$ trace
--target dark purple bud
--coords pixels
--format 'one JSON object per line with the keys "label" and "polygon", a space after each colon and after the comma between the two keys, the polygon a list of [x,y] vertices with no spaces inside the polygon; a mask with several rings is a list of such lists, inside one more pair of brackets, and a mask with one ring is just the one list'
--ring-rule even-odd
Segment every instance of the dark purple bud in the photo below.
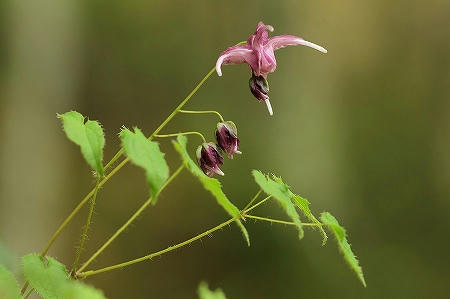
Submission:
{"label": "dark purple bud", "polygon": [[233,153],[240,154],[242,153],[238,150],[239,144],[239,139],[237,136],[237,129],[234,123],[230,121],[225,122],[221,122],[217,124],[216,136],[217,142],[219,146],[223,151],[227,153],[229,158],[232,159],[233,157]]}
{"label": "dark purple bud", "polygon": [[260,101],[264,101],[266,104],[270,115],[273,115],[273,113],[268,94],[269,90],[269,85],[267,80],[264,76],[260,75],[261,76],[256,76],[252,72],[252,77],[250,78],[249,83],[250,90],[254,97]]}
{"label": "dark purple bud", "polygon": [[204,143],[198,147],[196,154],[197,154],[197,159],[201,169],[207,176],[212,177],[216,174],[222,175],[223,177],[224,173],[217,167],[223,164],[223,159],[218,149],[215,144],[210,142],[211,143]]}

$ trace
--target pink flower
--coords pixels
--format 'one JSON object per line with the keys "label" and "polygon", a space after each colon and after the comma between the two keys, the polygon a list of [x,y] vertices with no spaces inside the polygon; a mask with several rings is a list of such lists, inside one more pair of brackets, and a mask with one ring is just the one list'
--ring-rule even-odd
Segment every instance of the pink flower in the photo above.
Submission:
{"label": "pink flower", "polygon": [[[268,31],[274,31],[273,27],[269,25],[265,25],[263,22],[259,22],[255,33],[249,37],[246,43],[230,47],[221,53],[216,63],[216,70],[218,75],[222,76],[221,66],[229,64],[239,64],[246,63],[251,67],[253,81],[258,77],[260,77],[259,81],[266,79],[268,74],[274,72],[277,66],[274,51],[292,45],[302,45],[310,47],[327,54],[327,50],[320,46],[305,40],[299,37],[290,35],[283,35],[268,37]],[[250,88],[252,92],[258,100],[266,102],[270,115],[273,114],[268,95],[266,90],[256,90],[257,84],[251,82]]]}

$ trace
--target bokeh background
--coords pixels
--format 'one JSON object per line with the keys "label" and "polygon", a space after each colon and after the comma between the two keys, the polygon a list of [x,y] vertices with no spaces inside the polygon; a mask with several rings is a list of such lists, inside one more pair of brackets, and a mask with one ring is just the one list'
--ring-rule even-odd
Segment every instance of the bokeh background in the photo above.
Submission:
{"label": "bokeh background", "polygon": [[[117,134],[121,126],[136,126],[150,134],[214,64],[221,50],[248,37],[260,20],[275,27],[275,34],[295,34],[328,48],[326,55],[305,47],[290,47],[277,52],[278,70],[269,76],[274,116],[269,117],[264,104],[257,103],[248,90],[249,69],[245,66],[223,67],[224,77],[213,76],[186,106],[190,109],[215,109],[238,125],[243,155],[224,163],[223,188],[235,204],[242,208],[257,190],[250,174],[252,168],[281,175],[294,191],[309,199],[316,214],[328,209],[347,228],[353,248],[361,262],[368,285],[364,289],[340,256],[333,239],[323,248],[318,233],[307,229],[305,239],[299,242],[293,227],[247,222],[252,244],[249,249],[235,226],[153,261],[92,277],[85,281],[103,289],[108,298],[195,298],[197,285],[202,279],[224,290],[229,298],[447,298],[449,293],[450,105],[450,0],[418,1],[358,0],[330,1],[98,1],[55,0],[27,1],[2,0],[0,6],[0,259],[20,277],[20,255],[40,251],[56,228],[95,183],[76,146],[65,138],[55,114],[73,109],[103,123],[107,142],[104,160],[109,160],[120,146]],[[185,170],[162,194],[157,205],[151,208],[92,265],[97,268],[132,259],[183,241],[227,219],[227,215]],[[129,165],[102,188],[84,258],[88,257],[146,200],[148,193],[142,169]],[[70,266],[87,210],[83,210],[52,247],[50,254]],[[163,132],[199,130],[212,139],[216,119],[212,116],[178,115]],[[180,162],[168,139],[160,142],[173,172]],[[278,206],[272,202],[256,212],[262,216],[284,217]],[[200,140],[191,136],[189,146],[192,155]]]}

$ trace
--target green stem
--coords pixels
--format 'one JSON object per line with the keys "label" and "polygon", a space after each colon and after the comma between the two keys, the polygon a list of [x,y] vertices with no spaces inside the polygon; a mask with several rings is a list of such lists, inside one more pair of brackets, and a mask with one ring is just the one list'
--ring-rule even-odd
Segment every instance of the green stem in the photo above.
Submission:
{"label": "green stem", "polygon": [[242,214],[245,218],[246,214],[246,213],[252,210],[262,204],[268,200],[273,196],[271,195],[268,196],[256,204],[249,208],[243,211]]}
{"label": "green stem", "polygon": [[26,299],[30,296],[34,289],[32,287],[24,297],[24,299]]}
{"label": "green stem", "polygon": [[133,260],[126,262],[107,267],[101,269],[82,272],[77,274],[77,277],[83,278],[112,270],[120,268],[127,266],[147,260],[149,260],[153,258],[174,250],[189,244],[220,229],[238,219],[241,216],[237,216],[226,221],[213,228],[206,231],[192,238],[173,246],[171,246],[165,249]]}
{"label": "green stem", "polygon": [[241,218],[242,216],[247,217],[246,213],[252,210],[266,201],[272,197],[270,196],[267,197],[251,207],[247,209],[242,211],[239,215],[228,220],[196,236],[185,241],[156,252],[133,260],[114,265],[96,270],[92,270],[83,272],[80,271],[86,267],[83,265],[76,274],[76,278],[86,278],[86,277],[117,269],[124,267],[147,260],[151,260],[153,258],[174,250],[187,245],[208,235]]}
{"label": "green stem", "polygon": [[83,249],[86,241],[89,228],[91,223],[95,205],[96,200],[98,192],[99,186],[100,177],[98,177],[97,180],[93,196],[90,204],[89,211],[85,226],[82,233],[81,238],[80,245],[77,250],[76,255],[76,256],[72,269],[71,273],[77,269],[81,255]]}
{"label": "green stem", "polygon": [[245,211],[248,207],[250,207],[253,203],[259,196],[262,193],[262,189],[259,189],[259,190],[255,195],[250,201],[244,208],[243,210]]}
{"label": "green stem", "polygon": [[[198,90],[215,71],[215,67],[214,66],[187,96],[172,112],[160,125],[148,138],[150,140],[164,128],[167,124],[179,111],[190,99]],[[71,213],[63,222],[58,228],[49,241],[46,245],[44,250],[42,251],[41,256],[45,256],[48,251],[56,239],[62,231],[78,212],[86,203],[91,197],[94,193],[95,189],[92,189],[76,207]],[[119,164],[108,173],[99,183],[99,187],[106,183],[111,177],[125,165],[129,162],[129,158],[126,158]],[[124,152],[124,149],[120,149],[108,163],[106,164],[105,169],[110,167],[121,157]]]}
{"label": "green stem", "polygon": [[[121,233],[140,215],[149,205],[152,201],[152,197],[150,197],[124,224],[89,258],[78,270],[79,273],[83,270],[103,252]],[[160,193],[180,172],[181,172],[185,165],[181,165],[169,178],[160,189]]]}
{"label": "green stem", "polygon": [[[41,252],[41,256],[44,257],[58,236],[61,232],[74,217],[84,205],[93,195],[95,191],[95,188],[90,191],[76,207],[71,213],[58,228],[51,238],[50,240],[46,245],[45,249]],[[99,188],[103,186],[116,172],[128,162],[128,158],[124,160],[115,168],[99,182],[98,186]]]}
{"label": "green stem", "polygon": [[200,132],[192,131],[191,131],[189,132],[176,133],[170,134],[158,135],[154,135],[155,137],[160,138],[173,137],[183,135],[197,135],[201,137],[204,143],[206,140],[204,136]]}
{"label": "green stem", "polygon": [[[246,214],[244,217],[246,218],[250,218],[258,220],[267,221],[272,223],[276,223],[290,225],[297,225],[293,222],[291,222],[280,220],[269,218]],[[324,224],[318,223],[302,223],[302,226],[321,226]]]}
{"label": "green stem", "polygon": [[215,114],[219,117],[222,122],[224,122],[224,118],[222,116],[219,112],[213,110],[201,111],[182,110],[181,110],[179,110],[180,113],[191,114]]}

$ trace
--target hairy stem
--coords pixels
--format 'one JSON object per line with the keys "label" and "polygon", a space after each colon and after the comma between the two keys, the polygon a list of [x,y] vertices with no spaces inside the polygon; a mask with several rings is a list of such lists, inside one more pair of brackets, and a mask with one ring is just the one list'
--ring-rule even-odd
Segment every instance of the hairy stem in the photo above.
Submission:
{"label": "hairy stem", "polygon": [[[267,221],[267,222],[283,224],[290,225],[297,225],[293,222],[286,221],[275,219],[269,218],[246,214],[244,217],[246,218],[250,218],[258,220]],[[321,226],[324,224],[318,223],[302,223],[302,226]]]}
{"label": "hairy stem", "polygon": [[203,237],[209,235],[214,232],[235,221],[242,217],[246,217],[246,213],[247,213],[268,200],[272,197],[270,195],[256,204],[249,208],[240,212],[240,214],[210,229],[200,234],[185,241],[148,255],[135,259],[125,262],[107,267],[96,270],[92,270],[83,272],[80,271],[85,268],[84,264],[76,274],[76,278],[86,278],[86,277],[98,274],[116,269],[122,268],[137,263],[147,260],[151,260],[153,258],[187,245],[202,238]]}
{"label": "hairy stem", "polygon": [[250,201],[244,208],[243,210],[245,211],[248,207],[250,207],[253,203],[259,196],[262,193],[262,189],[259,189],[259,190],[255,195]]}
{"label": "hairy stem", "polygon": [[[190,99],[215,71],[215,68],[212,68],[205,76],[186,97],[159,126],[148,138],[150,140],[164,128],[167,124],[179,111]],[[58,228],[49,241],[46,245],[44,250],[42,251],[41,256],[45,256],[48,251],[56,239],[62,231],[73,218],[92,196],[93,196],[95,189],[92,189],[63,222]],[[125,159],[108,173],[99,183],[99,187],[106,183],[111,177],[125,165],[129,162],[129,158],[125,158]],[[110,161],[105,165],[105,170],[110,167],[121,157],[124,152],[123,148],[118,151]]]}
{"label": "hairy stem", "polygon": [[206,140],[204,136],[199,132],[193,131],[189,131],[191,132],[172,133],[172,134],[154,135],[155,137],[160,138],[172,137],[184,135],[197,135],[201,137],[204,143]]}
{"label": "hairy stem", "polygon": [[147,260],[149,260],[153,258],[174,250],[189,244],[220,229],[238,219],[241,216],[237,216],[226,221],[220,224],[215,227],[204,232],[192,238],[178,244],[148,255],[126,262],[107,267],[98,270],[94,270],[78,273],[76,277],[83,278],[101,273],[120,268],[127,266]]}
{"label": "hairy stem", "polygon": [[[63,222],[58,228],[49,241],[46,245],[45,249],[41,252],[41,256],[44,257],[58,236],[61,232],[73,218],[86,203],[93,195],[95,191],[95,186],[83,199]],[[124,166],[127,161],[128,163],[128,158],[123,161],[107,175],[99,182],[98,186],[99,188],[103,186],[120,168]]]}
{"label": "hairy stem", "polygon": [[271,195],[268,196],[262,200],[260,201],[256,204],[245,210],[244,210],[242,215],[245,217],[247,212],[251,211],[252,210],[262,204],[268,200],[273,196]]}
{"label": "hairy stem", "polygon": [[224,122],[224,118],[222,116],[219,112],[213,110],[201,111],[182,110],[181,110],[179,110],[180,113],[191,114],[215,114],[220,118],[221,122]]}
{"label": "hairy stem", "polygon": [[77,269],[81,255],[83,249],[86,241],[89,228],[91,223],[98,191],[99,187],[100,177],[98,176],[93,196],[90,203],[89,211],[85,226],[84,227],[81,237],[80,245],[77,250],[75,260],[72,267],[71,273]]}
{"label": "hairy stem", "polygon": [[[91,256],[78,270],[79,272],[83,270],[103,252],[121,233],[140,215],[150,204],[152,200],[152,197],[150,197],[118,230]],[[160,192],[181,172],[185,165],[181,165],[169,178],[161,188]]]}

